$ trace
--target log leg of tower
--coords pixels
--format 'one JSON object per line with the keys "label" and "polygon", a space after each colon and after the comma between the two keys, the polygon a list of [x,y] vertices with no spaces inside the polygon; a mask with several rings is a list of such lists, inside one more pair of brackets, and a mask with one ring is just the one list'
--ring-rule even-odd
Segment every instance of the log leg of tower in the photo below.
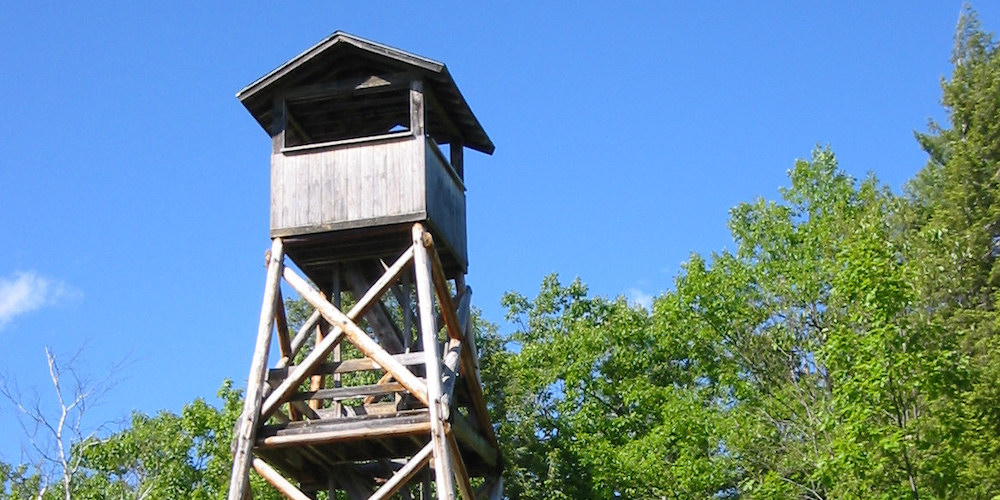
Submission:
{"label": "log leg of tower", "polygon": [[267,360],[274,319],[275,300],[280,284],[280,277],[282,273],[283,247],[281,238],[275,238],[272,243],[265,287],[265,294],[261,311],[257,339],[249,376],[243,411],[237,429],[233,464],[227,500],[242,500],[247,493],[248,484],[247,480],[252,458],[252,450],[260,417],[263,392],[267,370]]}
{"label": "log leg of tower", "polygon": [[454,485],[449,470],[451,463],[450,450],[446,439],[441,404],[442,391],[440,358],[438,354],[438,336],[434,318],[431,273],[431,262],[423,242],[424,230],[422,225],[414,224],[413,231],[414,264],[416,279],[421,337],[426,359],[426,373],[427,395],[431,428],[431,440],[433,444],[433,458],[438,500],[450,500],[454,498]]}

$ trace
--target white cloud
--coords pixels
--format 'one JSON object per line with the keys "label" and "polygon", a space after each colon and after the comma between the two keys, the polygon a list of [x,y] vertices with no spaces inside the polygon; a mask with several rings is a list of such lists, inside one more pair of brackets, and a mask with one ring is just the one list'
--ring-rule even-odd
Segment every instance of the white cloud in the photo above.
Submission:
{"label": "white cloud", "polygon": [[53,303],[60,298],[79,294],[63,283],[42,277],[33,272],[16,272],[11,278],[0,278],[0,330],[16,316],[33,311]]}
{"label": "white cloud", "polygon": [[648,294],[637,288],[630,288],[627,292],[628,300],[630,304],[640,306],[651,311],[654,298],[652,295]]}

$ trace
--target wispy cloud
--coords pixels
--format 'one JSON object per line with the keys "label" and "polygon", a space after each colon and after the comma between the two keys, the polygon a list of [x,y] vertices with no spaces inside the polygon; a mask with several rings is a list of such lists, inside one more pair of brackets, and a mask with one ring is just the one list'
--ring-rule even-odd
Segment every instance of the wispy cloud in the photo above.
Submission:
{"label": "wispy cloud", "polygon": [[630,304],[637,305],[651,311],[654,298],[654,296],[646,293],[637,288],[630,288],[627,292],[627,298]]}
{"label": "wispy cloud", "polygon": [[51,304],[61,298],[80,294],[64,283],[43,277],[34,272],[15,272],[12,277],[0,278],[0,330],[17,316],[30,312]]}

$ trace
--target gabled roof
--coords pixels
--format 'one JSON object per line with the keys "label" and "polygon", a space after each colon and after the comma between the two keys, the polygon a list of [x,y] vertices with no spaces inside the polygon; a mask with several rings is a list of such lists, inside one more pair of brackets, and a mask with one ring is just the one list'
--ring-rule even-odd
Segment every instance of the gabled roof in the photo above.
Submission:
{"label": "gabled roof", "polygon": [[265,130],[269,132],[274,97],[279,92],[322,77],[327,73],[331,76],[335,75],[339,68],[370,68],[381,72],[410,73],[420,76],[431,89],[449,119],[462,136],[465,146],[492,155],[495,147],[475,116],[443,63],[338,31],[249,85],[237,93],[237,97]]}

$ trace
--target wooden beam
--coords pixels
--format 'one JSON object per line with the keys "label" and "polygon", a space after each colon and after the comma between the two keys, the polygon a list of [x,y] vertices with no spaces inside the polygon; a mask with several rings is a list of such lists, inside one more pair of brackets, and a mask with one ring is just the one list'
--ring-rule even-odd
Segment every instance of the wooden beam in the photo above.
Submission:
{"label": "wooden beam", "polygon": [[443,359],[442,408],[444,420],[448,420],[451,412],[451,407],[454,390],[458,376],[458,366],[462,348],[462,342],[451,338],[445,348]]}
{"label": "wooden beam", "polygon": [[465,416],[456,411],[452,414],[451,427],[452,433],[464,444],[471,449],[487,464],[491,467],[497,466],[498,451],[483,437],[478,432]]}
{"label": "wooden beam", "polygon": [[262,401],[267,369],[267,360],[273,326],[275,298],[280,285],[280,278],[283,265],[283,244],[281,238],[274,238],[270,252],[271,258],[268,267],[263,304],[261,309],[257,339],[248,380],[243,410],[235,436],[235,449],[228,494],[228,500],[242,500],[247,493],[247,480],[252,458],[252,450],[256,434],[258,421],[261,417]]}
{"label": "wooden beam", "polygon": [[[316,420],[320,419],[319,414],[310,406],[300,401],[292,401],[290,410],[295,410],[294,415],[292,411],[290,411],[290,420],[301,420],[300,417],[304,416],[311,420]],[[281,412],[275,412],[276,415]]]}
{"label": "wooden beam", "polygon": [[438,337],[434,317],[431,270],[431,262],[424,244],[426,232],[420,223],[414,225],[412,230],[416,281],[421,337],[426,360],[425,368],[426,374],[428,405],[430,414],[431,436],[434,449],[435,478],[438,500],[452,500],[454,496],[454,484],[451,476],[448,472],[451,463],[450,452],[446,439],[441,404],[442,389],[441,384],[441,369],[438,351]]}
{"label": "wooden beam", "polygon": [[[342,310],[341,269],[341,264],[334,264],[331,282],[332,282],[331,289],[332,303],[338,310]],[[344,407],[338,399],[333,406],[333,414],[336,418],[340,418],[344,413]],[[338,364],[342,359],[341,345],[339,344],[334,347],[333,354],[333,361]],[[333,374],[333,384],[336,389],[342,386],[342,378],[340,374]]]}
{"label": "wooden beam", "polygon": [[433,449],[433,443],[428,443],[407,462],[405,466],[398,471],[369,498],[369,500],[381,500],[389,498],[403,487],[417,473],[429,462]]}
{"label": "wooden beam", "polygon": [[452,458],[453,473],[462,497],[466,500],[475,500],[475,495],[470,482],[468,472],[457,443],[452,433],[448,432],[447,435]]}
{"label": "wooden beam", "polygon": [[430,421],[423,421],[381,426],[376,428],[369,426],[360,426],[338,425],[330,430],[311,430],[307,433],[267,436],[258,440],[257,447],[264,449],[292,446],[317,445],[345,441],[350,441],[374,437],[386,437],[427,434],[430,430]]}
{"label": "wooden beam", "polygon": [[[323,340],[329,333],[330,325],[324,322],[321,322],[316,326],[314,351],[318,348],[315,347],[322,344]],[[323,388],[325,376],[321,374],[315,374],[315,371],[310,380],[309,387],[311,391],[316,391]],[[317,410],[321,408],[322,402],[317,400],[308,401],[308,405],[314,410]],[[339,346],[339,342],[335,347]]]}
{"label": "wooden beam", "polygon": [[[378,386],[384,385],[389,383],[393,380],[391,374],[385,373],[378,380],[375,385]],[[366,405],[372,404],[381,396],[377,395],[367,395],[363,401],[363,405],[368,406]]]}
{"label": "wooden beam", "polygon": [[422,137],[425,133],[425,110],[423,94],[423,82],[418,79],[410,81],[410,91],[409,95],[410,107],[410,132],[417,137]]}
{"label": "wooden beam", "polygon": [[[402,335],[397,326],[393,321],[381,301],[377,301],[366,316],[369,323],[383,347],[393,355],[404,351],[401,339]],[[361,296],[369,285],[356,267],[347,270],[347,277],[356,296]]]}
{"label": "wooden beam", "polygon": [[279,285],[275,299],[275,327],[277,334],[280,356],[285,359],[291,359],[292,354],[292,350],[284,304],[282,294]]}
{"label": "wooden beam", "polygon": [[322,317],[318,311],[314,311],[303,324],[291,342],[291,355],[289,360],[285,360],[279,361],[276,365],[277,368],[282,368],[293,363],[295,357],[310,337],[313,329]]}
{"label": "wooden beam", "polygon": [[312,500],[310,497],[301,491],[263,460],[255,457],[252,462],[254,470],[277,490],[287,498],[291,500]]}
{"label": "wooden beam", "polygon": [[[269,415],[295,391],[300,383],[319,365],[340,341],[343,331],[338,327],[335,332],[318,345],[267,398],[262,408],[263,415]],[[352,321],[364,314],[374,301],[390,286],[396,281],[412,260],[413,252],[411,248],[404,252],[372,287],[365,296],[358,300],[352,309],[348,312],[347,317]],[[324,308],[329,308],[339,312],[310,285],[293,273],[302,290],[297,290],[302,296],[305,290],[317,301],[325,304]],[[319,313],[325,317],[322,313],[321,308],[312,303]]]}
{"label": "wooden beam", "polygon": [[338,400],[362,397],[370,395],[383,395],[404,390],[404,387],[398,383],[392,382],[377,384],[352,386],[336,388],[321,389],[313,391],[296,393],[292,396],[291,401],[297,401],[314,399],[321,400],[329,399]]}
{"label": "wooden beam", "polygon": [[[314,368],[313,373],[334,374],[342,374],[362,371],[381,370],[381,366],[368,357],[362,357],[363,358],[350,359],[339,362],[325,362],[320,364]],[[423,352],[408,353],[392,355],[392,357],[404,365],[409,366],[421,365],[425,362]],[[290,367],[274,368],[268,371],[268,381],[275,383],[286,378],[291,370],[292,371],[297,367],[293,365]]]}
{"label": "wooden beam", "polygon": [[422,238],[421,242],[430,259],[431,264],[431,274],[433,278],[433,282],[447,330],[450,338],[461,340],[464,338],[464,325],[459,323],[447,284],[447,279],[444,274],[442,265],[438,255],[434,247],[433,238],[429,232],[424,232]]}
{"label": "wooden beam", "polygon": [[397,361],[376,342],[349,317],[334,307],[328,302],[307,282],[290,269],[286,268],[284,275],[285,279],[301,296],[320,310],[326,320],[336,328],[335,334],[342,334],[366,356],[372,359],[388,372],[415,397],[423,402],[427,400],[426,385],[403,365]]}
{"label": "wooden beam", "polygon": [[[473,346],[474,338],[470,338],[469,342],[463,342],[463,352],[460,358],[461,371],[464,375],[474,415],[478,424],[497,447],[496,441],[482,389],[482,384],[479,374],[477,356]],[[441,263],[429,233],[425,233],[424,240],[425,246],[433,264],[434,283],[441,303],[441,309],[451,338],[464,338],[463,330],[468,326],[469,319],[460,320],[452,306],[452,302],[447,288],[447,284]],[[471,288],[466,287],[465,293],[471,295]],[[468,333],[470,337],[474,337],[470,329]]]}
{"label": "wooden beam", "polygon": [[323,298],[315,288],[290,269],[286,268],[284,274],[285,280],[305,299],[320,311],[324,318],[335,327],[331,335],[306,358],[293,372],[268,398],[263,407],[265,412],[274,410],[294,392],[298,385],[325,357],[340,339],[343,334],[368,357],[372,359],[386,371],[391,373],[412,395],[427,405],[426,385],[384,350],[354,323],[355,319],[366,312],[373,302],[391,286],[410,262],[414,254],[411,248],[402,255],[388,272],[384,274],[354,306],[346,316]]}

